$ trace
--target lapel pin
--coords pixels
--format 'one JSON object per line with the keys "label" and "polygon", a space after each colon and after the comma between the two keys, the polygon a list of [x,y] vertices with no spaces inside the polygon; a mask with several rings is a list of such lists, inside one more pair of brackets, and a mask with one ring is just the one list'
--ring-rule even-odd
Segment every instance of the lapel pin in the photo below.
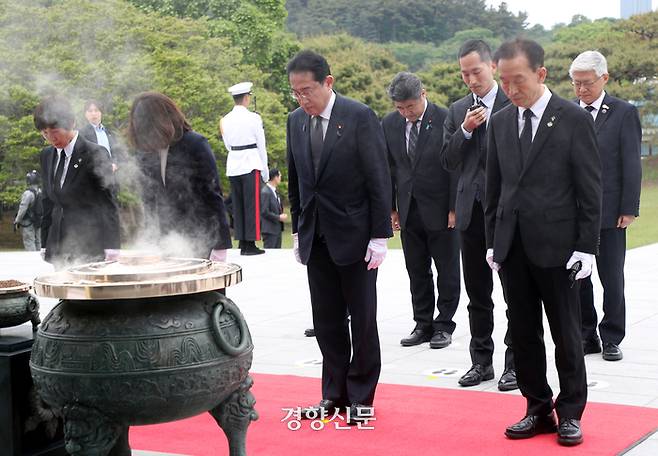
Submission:
{"label": "lapel pin", "polygon": [[77,163],[73,165],[74,168],[78,168],[78,164]]}
{"label": "lapel pin", "polygon": [[605,114],[609,108],[606,104],[603,104],[601,108],[601,112]]}
{"label": "lapel pin", "polygon": [[429,119],[428,122],[427,127],[426,125],[426,130],[430,130],[432,127],[432,119]]}
{"label": "lapel pin", "polygon": [[337,123],[337,136],[341,138],[342,132],[343,125],[339,123],[338,125]]}
{"label": "lapel pin", "polygon": [[549,127],[549,128],[553,126],[553,123],[555,119],[555,116],[553,116],[549,119],[551,120],[547,123],[547,127]]}

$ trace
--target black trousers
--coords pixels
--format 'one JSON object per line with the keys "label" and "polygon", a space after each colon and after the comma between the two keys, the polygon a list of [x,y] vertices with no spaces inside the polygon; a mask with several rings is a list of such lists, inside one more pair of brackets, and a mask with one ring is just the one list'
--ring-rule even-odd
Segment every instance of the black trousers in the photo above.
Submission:
{"label": "black trousers", "polygon": [[241,241],[253,241],[260,240],[260,171],[254,170],[247,174],[236,176],[230,176],[229,179],[231,190],[231,198],[233,214],[234,232],[234,238]]}
{"label": "black trousers", "polygon": [[[376,289],[377,269],[367,271],[367,263],[363,261],[344,266],[336,265],[332,260],[324,242],[316,238],[313,245],[307,269],[316,338],[323,357],[322,382],[322,392],[323,398],[347,404],[356,403],[366,405],[372,405],[381,369],[381,356],[376,317],[377,309],[377,298]],[[349,312],[351,316],[351,324],[346,316]],[[350,341],[350,323],[352,337]]]}
{"label": "black trousers", "polygon": [[587,397],[587,380],[581,338],[581,325],[579,301],[579,286],[570,287],[568,272],[565,267],[543,268],[533,265],[527,257],[517,229],[511,249],[500,270],[509,310],[509,323],[514,349],[515,364],[519,389],[527,400],[527,415],[547,415],[553,408],[552,391],[546,379],[547,368],[542,319],[542,301],[555,345],[555,360],[559,378],[560,392],[554,402],[558,417],[580,419],[585,408]]}
{"label": "black trousers", "polygon": [[[468,311],[471,338],[469,348],[472,364],[491,365],[494,349],[492,334],[494,327],[494,303],[492,299],[493,283],[493,274],[486,260],[486,244],[484,220],[484,212],[480,202],[474,201],[471,221],[468,227],[459,233],[465,289],[469,298]],[[504,341],[507,347],[505,351],[505,369],[514,368],[511,334],[507,325]]]}
{"label": "black trousers", "polygon": [[[617,345],[621,343],[625,336],[625,319],[624,270],[626,247],[626,229],[613,228],[600,230],[600,252],[596,259],[597,263],[597,269],[603,289],[603,317],[599,325],[600,338],[605,342],[612,343]],[[587,339],[596,336],[596,329],[598,318],[594,304],[593,287],[590,276],[582,281],[580,293],[583,338]]]}
{"label": "black trousers", "polygon": [[282,234],[280,231],[278,234],[268,233],[262,233],[263,245],[265,249],[280,249],[282,242]]}
{"label": "black trousers", "polygon": [[[416,328],[431,333],[441,330],[452,334],[456,325],[453,319],[459,302],[460,292],[460,271],[458,238],[455,229],[431,230],[426,229],[414,199],[412,197],[405,226],[401,232],[401,237],[406,267],[410,280],[410,287],[414,319],[416,323]],[[436,283],[438,296],[435,302],[433,275],[431,267],[432,259],[437,271],[437,278]],[[433,318],[435,304],[438,310],[437,318]]]}

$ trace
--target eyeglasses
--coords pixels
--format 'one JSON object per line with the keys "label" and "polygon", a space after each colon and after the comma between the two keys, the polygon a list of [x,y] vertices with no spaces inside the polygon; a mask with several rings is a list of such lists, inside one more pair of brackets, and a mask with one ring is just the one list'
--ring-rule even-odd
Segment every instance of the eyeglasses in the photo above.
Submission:
{"label": "eyeglasses", "polygon": [[588,89],[590,88],[598,81],[604,76],[602,75],[601,75],[593,81],[576,81],[572,80],[571,83],[575,88],[583,88]]}
{"label": "eyeglasses", "polygon": [[297,91],[293,89],[291,89],[290,94],[290,96],[294,99],[298,101],[305,100],[309,99],[310,97],[317,88],[321,86],[321,83],[318,83],[316,86],[308,88],[303,89],[299,91]]}

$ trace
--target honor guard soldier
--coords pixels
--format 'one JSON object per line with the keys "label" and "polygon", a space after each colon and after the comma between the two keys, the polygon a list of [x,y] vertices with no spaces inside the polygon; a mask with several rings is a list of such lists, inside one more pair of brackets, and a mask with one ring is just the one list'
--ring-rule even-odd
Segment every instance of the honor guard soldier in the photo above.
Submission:
{"label": "honor guard soldier", "polygon": [[269,174],[265,138],[261,116],[247,109],[251,100],[252,82],[243,82],[232,86],[228,90],[233,97],[235,105],[232,110],[220,120],[220,131],[228,153],[226,172],[230,182],[234,224],[234,237],[239,240],[241,255],[255,255],[264,253],[263,249],[256,248],[255,241],[260,239],[260,179],[268,183]]}

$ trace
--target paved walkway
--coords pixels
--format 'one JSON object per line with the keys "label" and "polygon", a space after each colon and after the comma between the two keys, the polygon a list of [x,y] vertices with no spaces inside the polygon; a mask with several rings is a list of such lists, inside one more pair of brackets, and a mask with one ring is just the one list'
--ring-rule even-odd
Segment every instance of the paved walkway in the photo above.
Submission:
{"label": "paved walkway", "polygon": [[[304,328],[312,327],[308,288],[305,268],[296,263],[290,250],[270,250],[262,256],[242,257],[234,250],[229,253],[229,261],[239,263],[243,269],[243,282],[228,289],[228,296],[239,305],[248,322],[255,345],[253,371],[258,373],[289,374],[313,377],[321,376],[321,356],[314,338],[303,337]],[[658,408],[658,277],[658,244],[628,251],[626,265],[627,336],[621,346],[625,358],[619,362],[606,362],[598,355],[588,355],[586,359],[589,385],[589,400],[593,401]],[[460,388],[456,381],[470,366],[467,297],[463,291],[456,317],[457,325],[451,346],[438,350],[429,349],[428,344],[415,347],[401,347],[398,341],[413,329],[408,279],[401,250],[391,250],[380,270],[378,279],[379,307],[378,319],[383,359],[381,382],[451,388]],[[0,252],[0,279],[14,279],[30,281],[36,276],[53,270],[36,253],[20,252]],[[500,284],[496,283],[494,298],[496,303],[494,340],[497,347],[494,356],[496,378],[471,389],[497,392],[496,384],[503,367],[503,337],[505,329],[505,315]],[[653,456],[658,454],[658,432],[626,454],[632,456]],[[554,391],[559,391],[547,322],[545,327],[549,360],[549,381]],[[57,301],[41,298],[42,319]],[[601,290],[598,279],[594,277],[596,299],[600,310]],[[520,394],[516,391],[498,394]]]}

